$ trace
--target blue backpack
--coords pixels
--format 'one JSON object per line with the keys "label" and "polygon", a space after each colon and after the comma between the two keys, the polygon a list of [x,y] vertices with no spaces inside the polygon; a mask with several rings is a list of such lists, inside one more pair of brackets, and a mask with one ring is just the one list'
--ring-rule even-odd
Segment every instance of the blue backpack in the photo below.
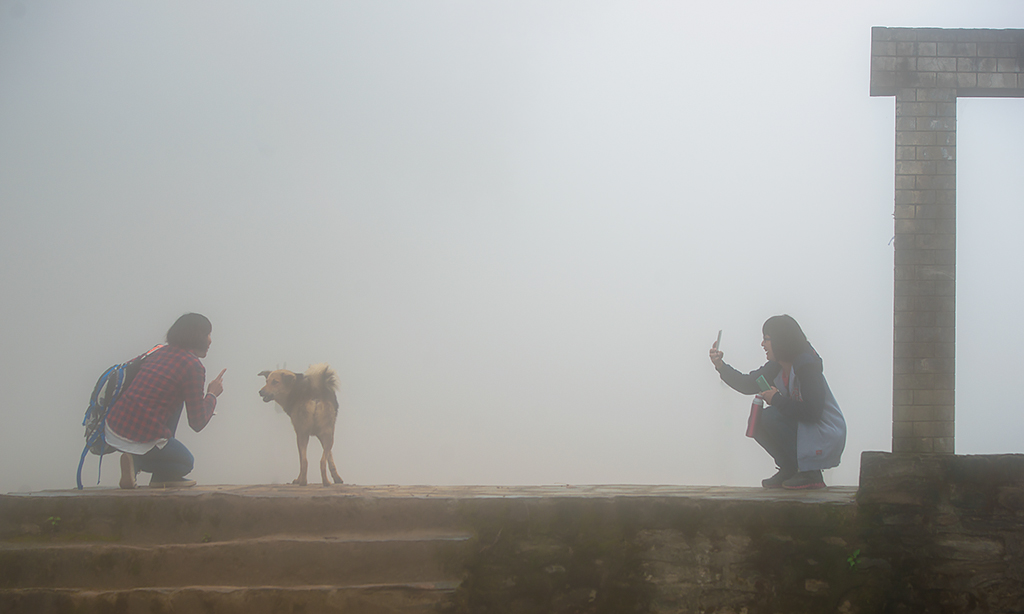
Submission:
{"label": "blue backpack", "polygon": [[112,366],[103,373],[95,385],[82,425],[86,427],[85,433],[86,445],[82,452],[76,476],[77,489],[83,489],[81,476],[85,459],[88,452],[100,456],[100,464],[98,469],[97,486],[99,482],[103,455],[117,451],[105,441],[105,420],[108,409],[112,407],[123,391],[127,389],[141,367],[144,359],[164,345],[157,345],[147,352],[127,362]]}

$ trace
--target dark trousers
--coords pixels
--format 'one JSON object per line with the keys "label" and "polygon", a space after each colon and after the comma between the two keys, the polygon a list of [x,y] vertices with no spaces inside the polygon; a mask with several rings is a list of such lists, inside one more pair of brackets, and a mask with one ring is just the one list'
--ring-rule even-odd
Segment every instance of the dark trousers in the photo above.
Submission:
{"label": "dark trousers", "polygon": [[797,470],[797,420],[784,417],[776,407],[768,406],[763,409],[759,417],[757,427],[754,434],[754,438],[773,458],[778,468],[786,474],[795,474]]}
{"label": "dark trousers", "polygon": [[171,438],[163,448],[153,448],[145,454],[134,458],[136,471],[152,473],[152,481],[157,482],[179,481],[194,468],[194,458],[188,449],[177,439]]}

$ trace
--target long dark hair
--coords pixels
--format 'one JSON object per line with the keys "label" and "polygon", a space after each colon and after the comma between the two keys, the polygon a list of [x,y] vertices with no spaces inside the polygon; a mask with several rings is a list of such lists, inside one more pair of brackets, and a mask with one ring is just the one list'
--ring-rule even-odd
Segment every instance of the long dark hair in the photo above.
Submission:
{"label": "long dark hair", "polygon": [[208,350],[207,338],[212,331],[212,323],[204,316],[197,313],[187,313],[178,318],[166,333],[166,340],[169,345],[188,350]]}
{"label": "long dark hair", "polygon": [[796,320],[789,315],[783,314],[768,318],[763,324],[762,331],[771,341],[772,352],[776,360],[791,362],[800,354],[812,350],[805,335]]}

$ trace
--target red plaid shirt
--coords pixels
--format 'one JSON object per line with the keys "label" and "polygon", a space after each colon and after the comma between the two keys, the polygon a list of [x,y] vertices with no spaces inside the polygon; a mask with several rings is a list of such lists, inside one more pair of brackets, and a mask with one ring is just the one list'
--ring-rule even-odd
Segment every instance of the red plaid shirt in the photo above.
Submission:
{"label": "red plaid shirt", "polygon": [[168,345],[157,350],[147,357],[127,390],[124,391],[108,412],[106,421],[114,432],[128,440],[143,443],[174,436],[170,420],[179,413],[184,402],[190,427],[197,432],[203,429],[212,417],[216,404],[216,396],[204,393],[205,369],[198,357],[190,351]]}

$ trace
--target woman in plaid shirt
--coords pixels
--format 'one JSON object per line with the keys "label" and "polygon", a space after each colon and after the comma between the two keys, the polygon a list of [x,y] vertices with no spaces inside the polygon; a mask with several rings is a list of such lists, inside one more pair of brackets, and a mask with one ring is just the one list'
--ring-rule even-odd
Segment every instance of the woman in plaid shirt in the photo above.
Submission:
{"label": "woman in plaid shirt", "polygon": [[210,382],[204,396],[205,368],[199,359],[206,356],[211,342],[212,325],[206,317],[195,313],[182,315],[167,332],[167,344],[148,356],[128,388],[109,410],[106,419],[106,442],[122,452],[120,488],[136,488],[136,474],[140,471],[152,473],[150,487],[192,486],[196,481],[183,478],[193,469],[194,457],[174,435],[182,409],[186,409],[189,425],[196,432],[202,431],[213,415],[217,398],[223,391],[222,378],[226,369]]}

